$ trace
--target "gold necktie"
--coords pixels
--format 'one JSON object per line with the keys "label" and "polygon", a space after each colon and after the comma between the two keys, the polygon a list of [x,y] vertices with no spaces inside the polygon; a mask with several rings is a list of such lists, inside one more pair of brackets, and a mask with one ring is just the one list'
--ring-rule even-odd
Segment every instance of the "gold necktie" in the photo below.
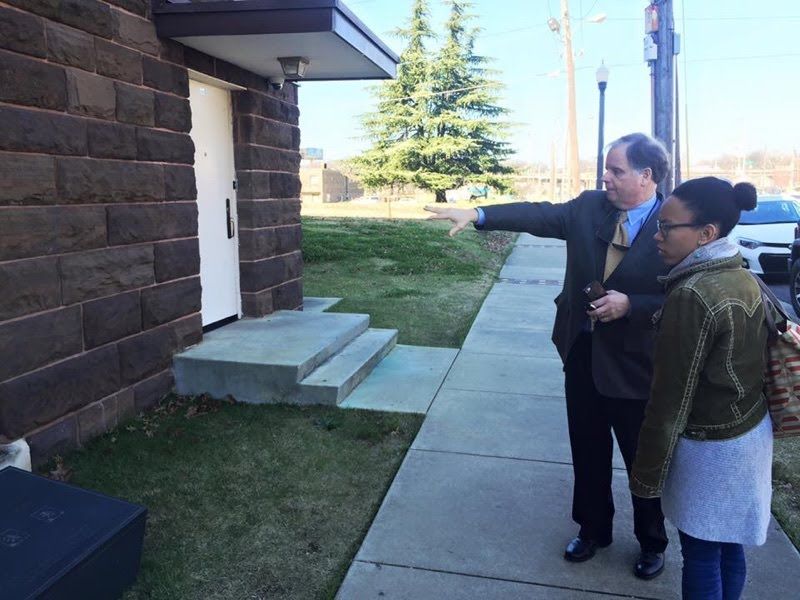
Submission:
{"label": "gold necktie", "polygon": [[608,247],[605,265],[603,282],[605,282],[614,271],[622,260],[629,246],[628,233],[625,224],[628,220],[628,216],[627,211],[620,211],[618,218],[616,227],[613,238]]}

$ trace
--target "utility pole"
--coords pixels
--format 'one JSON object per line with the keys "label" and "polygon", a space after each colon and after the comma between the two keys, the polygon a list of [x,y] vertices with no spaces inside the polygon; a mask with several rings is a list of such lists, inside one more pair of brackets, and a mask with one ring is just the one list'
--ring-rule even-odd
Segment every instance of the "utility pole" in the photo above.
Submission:
{"label": "utility pole", "polygon": [[555,202],[556,196],[556,179],[557,175],[556,166],[556,143],[554,139],[551,143],[551,154],[550,177],[550,192],[549,197],[552,202]]}
{"label": "utility pole", "polygon": [[567,78],[567,145],[569,184],[569,193],[575,198],[580,192],[581,187],[577,127],[574,57],[572,47],[571,30],[568,0],[561,0],[561,23],[564,39],[565,67]]}
{"label": "utility pole", "polygon": [[[673,164],[659,187],[659,191],[666,196],[673,189],[674,181],[673,173],[675,152],[674,151],[674,123],[675,107],[674,94],[675,84],[674,69],[675,39],[673,9],[673,0],[652,0],[651,4],[646,10],[647,25],[646,30],[657,48],[656,60],[649,60],[652,76],[653,136],[661,141],[667,149]],[[656,24],[658,29],[653,30]]]}
{"label": "utility pole", "polygon": [[674,186],[678,187],[682,182],[681,141],[680,132],[680,119],[679,96],[677,69],[677,64],[676,66],[675,89],[675,109],[674,162]]}

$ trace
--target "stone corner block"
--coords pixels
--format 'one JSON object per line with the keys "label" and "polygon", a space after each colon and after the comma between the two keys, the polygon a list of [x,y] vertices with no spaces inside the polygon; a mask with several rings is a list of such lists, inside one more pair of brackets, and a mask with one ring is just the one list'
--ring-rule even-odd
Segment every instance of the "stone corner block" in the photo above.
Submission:
{"label": "stone corner block", "polygon": [[78,427],[76,415],[68,415],[68,416],[45,426],[27,436],[26,439],[30,446],[32,465],[39,466],[57,454],[63,454],[78,448]]}

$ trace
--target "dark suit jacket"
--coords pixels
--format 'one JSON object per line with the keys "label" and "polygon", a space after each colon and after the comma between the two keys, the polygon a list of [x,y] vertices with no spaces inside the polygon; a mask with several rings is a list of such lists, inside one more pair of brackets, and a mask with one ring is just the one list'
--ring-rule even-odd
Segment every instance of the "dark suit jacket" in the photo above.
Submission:
{"label": "dark suit jacket", "polygon": [[[496,229],[531,233],[536,236],[566,240],[567,259],[563,290],[555,300],[557,311],[552,338],[563,361],[567,360],[575,340],[585,328],[586,321],[584,287],[593,280],[602,281],[608,244],[614,233],[617,211],[607,199],[605,191],[586,191],[571,201],[561,204],[525,202],[482,207],[487,221],[479,229]],[[626,294],[630,297],[631,309],[629,316],[607,323],[597,322],[592,337],[592,371],[596,388],[603,395],[621,398],[644,399],[649,396],[655,331],[650,318],[663,302],[663,287],[656,279],[669,271],[658,255],[653,237],[656,231],[657,210],[654,210],[617,268],[603,286]]]}

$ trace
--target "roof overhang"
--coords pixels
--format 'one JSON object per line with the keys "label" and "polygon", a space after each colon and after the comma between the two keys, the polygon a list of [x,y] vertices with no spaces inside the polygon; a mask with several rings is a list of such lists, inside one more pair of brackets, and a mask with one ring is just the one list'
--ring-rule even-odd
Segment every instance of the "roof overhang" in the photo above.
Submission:
{"label": "roof overhang", "polygon": [[211,56],[221,59],[264,77],[284,77],[277,57],[303,56],[309,59],[310,64],[304,80],[386,79],[394,77],[399,58],[339,0],[235,0],[192,2],[188,0],[158,0],[152,9],[158,36],[172,39]]}

